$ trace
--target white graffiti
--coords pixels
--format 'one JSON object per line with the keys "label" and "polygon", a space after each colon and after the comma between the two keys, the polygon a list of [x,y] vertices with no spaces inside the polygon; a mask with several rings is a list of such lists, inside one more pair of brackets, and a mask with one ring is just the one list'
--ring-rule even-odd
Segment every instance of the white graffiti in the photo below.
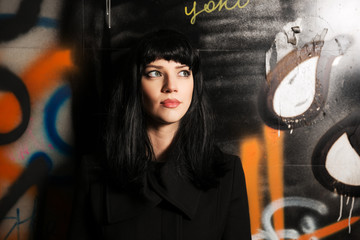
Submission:
{"label": "white graffiti", "polygon": [[[281,199],[277,200],[271,203],[264,209],[262,217],[262,223],[264,230],[259,230],[259,233],[253,235],[251,240],[267,240],[290,239],[296,239],[300,237],[299,231],[295,229],[287,229],[275,231],[275,230],[272,224],[272,217],[276,211],[282,208],[291,207],[296,207],[307,208],[313,210],[321,215],[325,215],[328,213],[328,209],[325,204],[316,200],[311,199],[307,198],[297,197],[288,197]],[[313,232],[316,228],[316,223],[312,216],[304,216],[301,220],[301,231],[307,233]]]}

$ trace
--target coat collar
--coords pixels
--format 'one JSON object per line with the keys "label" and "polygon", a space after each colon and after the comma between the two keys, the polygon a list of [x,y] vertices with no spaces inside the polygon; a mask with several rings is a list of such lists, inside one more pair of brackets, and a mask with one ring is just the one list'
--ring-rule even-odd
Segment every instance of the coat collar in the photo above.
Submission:
{"label": "coat collar", "polygon": [[144,194],[142,195],[137,194],[133,193],[133,194],[123,191],[121,191],[115,186],[106,183],[105,188],[105,201],[107,221],[108,223],[112,223],[120,221],[140,215],[145,212],[149,208],[153,208],[161,202],[161,198],[153,191],[146,187],[144,189]]}
{"label": "coat collar", "polygon": [[162,201],[166,201],[171,204],[179,210],[186,216],[191,219],[195,216],[199,203],[200,198],[202,191],[198,189],[189,181],[179,176],[172,161],[167,161],[156,174],[152,170],[148,175],[144,185],[143,194],[142,198],[137,195],[132,195],[126,192],[121,192],[116,188],[109,185],[106,186],[105,194],[107,217],[107,221],[110,223],[123,220],[143,214],[147,209],[155,207]]}
{"label": "coat collar", "polygon": [[174,162],[167,162],[162,168],[157,178],[154,174],[149,174],[149,182],[152,187],[157,194],[163,199],[170,203],[176,207],[185,214],[188,218],[192,219],[195,215],[199,202],[202,191],[197,188],[189,181],[179,176],[173,163]]}

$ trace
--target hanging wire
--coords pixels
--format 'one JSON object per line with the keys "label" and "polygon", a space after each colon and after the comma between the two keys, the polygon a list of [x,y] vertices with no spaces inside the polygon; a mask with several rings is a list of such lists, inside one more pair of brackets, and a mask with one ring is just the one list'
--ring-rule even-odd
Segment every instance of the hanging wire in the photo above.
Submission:
{"label": "hanging wire", "polygon": [[105,0],[106,2],[106,12],[107,18],[108,28],[111,28],[111,0]]}

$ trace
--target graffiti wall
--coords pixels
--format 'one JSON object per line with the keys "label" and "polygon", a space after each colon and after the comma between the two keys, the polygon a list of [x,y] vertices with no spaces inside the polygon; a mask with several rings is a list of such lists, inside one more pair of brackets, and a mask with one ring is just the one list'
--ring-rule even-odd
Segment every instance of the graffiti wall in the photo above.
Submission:
{"label": "graffiti wall", "polygon": [[70,219],[74,180],[76,176],[75,168],[81,155],[92,152],[97,146],[100,123],[104,114],[103,106],[113,73],[120,67],[122,53],[144,32],[162,28],[176,29],[188,35],[201,54],[204,76],[217,118],[217,143],[225,151],[240,156],[246,173],[253,239],[360,239],[360,107],[360,33],[360,2],[353,0],[292,0],[213,0],[173,0],[86,0],[15,0],[0,2],[0,239],[65,239]]}
{"label": "graffiti wall", "polygon": [[[57,1],[25,1],[1,1],[0,6],[0,113],[0,203],[0,239],[27,239],[35,234],[39,236],[40,232],[47,232],[48,236],[56,236],[63,239],[64,222],[69,218],[71,201],[70,192],[71,164],[73,131],[70,112],[71,98],[71,88],[64,75],[75,68],[71,55],[71,49],[61,45],[59,38],[59,28],[61,4]],[[36,223],[41,223],[41,228],[35,229]]]}

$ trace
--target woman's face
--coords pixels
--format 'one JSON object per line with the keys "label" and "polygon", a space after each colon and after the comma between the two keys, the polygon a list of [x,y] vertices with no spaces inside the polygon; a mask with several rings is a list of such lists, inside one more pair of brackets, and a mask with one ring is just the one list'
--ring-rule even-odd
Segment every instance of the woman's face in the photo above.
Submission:
{"label": "woman's face", "polygon": [[151,119],[153,123],[161,125],[168,124],[179,124],[179,122],[188,110],[191,103],[194,85],[194,82],[192,72],[188,66],[174,61],[169,61],[162,59],[158,59],[145,66],[145,69],[141,79],[143,98],[143,106],[146,112]]}

